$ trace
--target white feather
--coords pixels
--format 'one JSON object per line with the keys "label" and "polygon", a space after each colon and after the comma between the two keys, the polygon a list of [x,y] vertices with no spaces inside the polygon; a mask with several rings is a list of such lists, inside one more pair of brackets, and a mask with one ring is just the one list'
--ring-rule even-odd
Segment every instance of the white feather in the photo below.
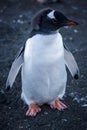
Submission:
{"label": "white feather", "polygon": [[30,102],[43,103],[53,101],[56,97],[62,98],[65,92],[67,76],[65,67],[64,58],[64,51],[62,39],[61,35],[58,33],[59,34],[46,35],[42,35],[38,34],[27,40],[25,48],[24,59],[24,61],[22,73],[22,97],[26,98],[25,99],[25,101],[29,106]]}
{"label": "white feather", "polygon": [[54,13],[55,11],[54,10],[50,12],[50,14],[49,12],[47,16],[51,19],[55,19]]}

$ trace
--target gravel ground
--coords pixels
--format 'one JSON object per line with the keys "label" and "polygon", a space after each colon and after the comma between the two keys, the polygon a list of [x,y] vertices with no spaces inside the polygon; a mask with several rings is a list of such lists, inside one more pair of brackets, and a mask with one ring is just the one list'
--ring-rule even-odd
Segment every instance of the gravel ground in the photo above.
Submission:
{"label": "gravel ground", "polygon": [[51,3],[43,5],[38,4],[38,3],[33,0],[32,1],[28,0],[0,0],[0,85],[1,89],[5,90],[5,84],[7,77],[9,71],[12,63],[20,47],[24,44],[28,37],[30,28],[30,22],[33,15],[39,10],[43,8],[48,6],[63,12],[65,15],[79,23],[79,26],[66,28],[63,28],[59,31],[62,33],[64,42],[65,42],[75,57],[79,66],[81,75],[81,77],[76,81],[72,78],[69,72],[68,73],[68,80],[66,93],[64,97],[64,102],[68,105],[68,109],[60,112],[56,110],[52,110],[49,106],[45,105],[42,106],[42,111],[35,117],[26,117],[25,114],[27,107],[20,98],[21,92],[21,83],[20,72],[10,92],[5,92],[5,96],[4,94],[0,95],[0,130],[87,130],[87,94],[86,96],[87,88],[87,37],[86,35],[87,31],[86,26],[87,28],[87,2],[86,0],[78,1],[80,0],[71,1],[73,0],[69,1],[62,0],[61,2],[52,4]]}

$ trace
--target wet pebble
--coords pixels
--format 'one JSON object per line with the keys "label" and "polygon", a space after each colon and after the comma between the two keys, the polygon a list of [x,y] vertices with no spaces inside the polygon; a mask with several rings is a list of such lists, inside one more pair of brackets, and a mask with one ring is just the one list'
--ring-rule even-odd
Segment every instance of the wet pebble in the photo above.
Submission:
{"label": "wet pebble", "polygon": [[[80,97],[81,95],[80,94],[76,92],[74,94],[73,92],[68,95],[74,100],[72,101],[76,101],[78,103],[82,103],[80,104],[84,103],[85,102],[86,104],[87,100],[87,97],[85,95],[84,97]],[[84,105],[85,104],[83,104],[83,105]]]}
{"label": "wet pebble", "polygon": [[3,13],[3,10],[0,10],[0,13]]}
{"label": "wet pebble", "polygon": [[76,97],[72,100],[75,101],[78,103],[80,103],[80,99]]}
{"label": "wet pebble", "polygon": [[78,33],[78,30],[76,29],[74,29],[74,33]]}
{"label": "wet pebble", "polygon": [[82,107],[87,107],[87,104],[83,104]]}
{"label": "wet pebble", "polygon": [[22,18],[24,16],[21,14],[20,13],[19,18]]}
{"label": "wet pebble", "polygon": [[84,75],[81,75],[81,78],[84,78]]}
{"label": "wet pebble", "polygon": [[64,38],[65,42],[67,39],[65,36]]}
{"label": "wet pebble", "polygon": [[86,97],[83,97],[79,100],[82,101],[87,101]]}
{"label": "wet pebble", "polygon": [[62,119],[62,122],[67,122],[67,119]]}
{"label": "wet pebble", "polygon": [[16,23],[16,20],[11,21],[14,23]]}
{"label": "wet pebble", "polygon": [[68,38],[72,41],[74,39],[71,37]]}
{"label": "wet pebble", "polygon": [[74,6],[72,6],[72,9],[77,10],[78,10],[78,7]]}
{"label": "wet pebble", "polygon": [[70,95],[69,96],[73,98],[76,96],[77,96],[78,93],[76,92],[72,92],[68,94]]}
{"label": "wet pebble", "polygon": [[64,26],[65,30],[66,29],[70,28],[68,26]]}
{"label": "wet pebble", "polygon": [[8,108],[11,109],[11,107]]}
{"label": "wet pebble", "polygon": [[0,22],[2,22],[2,19],[0,19]]}
{"label": "wet pebble", "polygon": [[19,126],[19,129],[23,129],[23,126]]}
{"label": "wet pebble", "polygon": [[47,115],[48,115],[48,112],[45,111],[44,114]]}
{"label": "wet pebble", "polygon": [[25,22],[23,21],[19,19],[18,18],[17,23],[22,24]]}

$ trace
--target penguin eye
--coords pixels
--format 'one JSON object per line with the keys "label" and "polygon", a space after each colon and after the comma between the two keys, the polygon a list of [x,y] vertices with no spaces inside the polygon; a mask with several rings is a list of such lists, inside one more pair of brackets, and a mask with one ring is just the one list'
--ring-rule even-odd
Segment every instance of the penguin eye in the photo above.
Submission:
{"label": "penguin eye", "polygon": [[52,19],[52,21],[53,23],[57,23],[57,20],[56,19]]}

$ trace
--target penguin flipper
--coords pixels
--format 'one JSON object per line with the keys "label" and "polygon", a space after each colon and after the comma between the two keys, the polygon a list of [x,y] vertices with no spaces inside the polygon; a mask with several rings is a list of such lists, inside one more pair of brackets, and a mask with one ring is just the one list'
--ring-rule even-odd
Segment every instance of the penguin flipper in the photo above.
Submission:
{"label": "penguin flipper", "polygon": [[24,47],[22,47],[19,52],[14,61],[12,64],[8,77],[6,83],[6,90],[9,90],[12,86],[19,71],[22,65],[24,60],[23,57],[24,51]]}
{"label": "penguin flipper", "polygon": [[72,76],[73,77],[75,78],[73,79],[78,79],[79,77],[79,69],[75,59],[73,55],[65,45],[64,46],[64,55],[65,63],[70,72]]}

